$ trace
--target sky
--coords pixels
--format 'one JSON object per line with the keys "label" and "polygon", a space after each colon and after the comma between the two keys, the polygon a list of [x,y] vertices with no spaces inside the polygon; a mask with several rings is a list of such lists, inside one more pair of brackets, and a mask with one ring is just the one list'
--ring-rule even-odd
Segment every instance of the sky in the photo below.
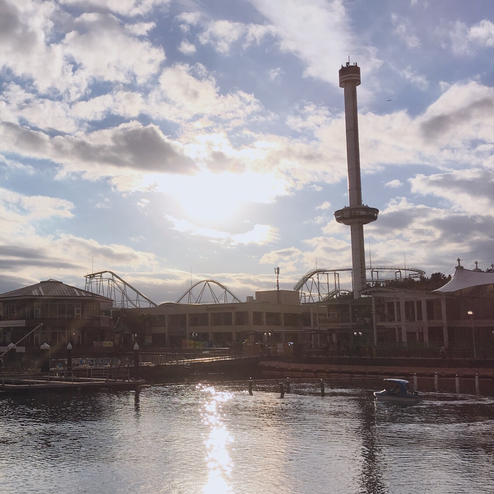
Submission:
{"label": "sky", "polygon": [[404,266],[451,275],[458,257],[466,268],[489,268],[493,260],[493,51],[494,45],[493,4],[490,0],[309,0],[0,0],[0,293],[51,278],[84,288],[84,274],[111,269],[157,303],[176,300],[191,284],[203,279],[217,279],[241,299],[261,289],[274,289],[274,267],[280,267],[280,288],[291,289],[305,273],[316,268],[338,269],[351,267],[350,229],[335,222],[334,211],[348,205],[343,91],[338,85],[338,69],[348,60],[360,66],[362,83],[358,88],[359,128],[363,202],[380,210],[378,221],[365,227],[367,265]]}

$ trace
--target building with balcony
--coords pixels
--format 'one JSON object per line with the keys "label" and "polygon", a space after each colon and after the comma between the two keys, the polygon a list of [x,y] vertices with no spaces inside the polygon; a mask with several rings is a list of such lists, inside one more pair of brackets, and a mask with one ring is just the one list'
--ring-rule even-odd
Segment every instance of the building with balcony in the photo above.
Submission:
{"label": "building with balcony", "polygon": [[110,311],[112,304],[112,300],[76,287],[68,285],[60,281],[50,279],[39,283],[0,294],[0,349],[5,347],[11,343],[16,343],[42,322],[41,327],[22,341],[20,345],[28,351],[32,349],[38,349],[41,344],[48,343],[54,351],[65,349],[69,340],[75,348],[89,348],[102,347],[105,342],[113,343],[113,331]]}

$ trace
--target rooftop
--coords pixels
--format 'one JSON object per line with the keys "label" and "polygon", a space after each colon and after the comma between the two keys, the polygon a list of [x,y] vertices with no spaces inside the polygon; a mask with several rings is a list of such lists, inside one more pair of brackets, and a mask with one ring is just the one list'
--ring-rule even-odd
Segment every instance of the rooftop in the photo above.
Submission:
{"label": "rooftop", "polygon": [[110,301],[111,299],[64,283],[60,281],[52,279],[49,279],[35,284],[0,294],[0,300],[4,299],[15,298],[48,297],[75,297],[96,298]]}

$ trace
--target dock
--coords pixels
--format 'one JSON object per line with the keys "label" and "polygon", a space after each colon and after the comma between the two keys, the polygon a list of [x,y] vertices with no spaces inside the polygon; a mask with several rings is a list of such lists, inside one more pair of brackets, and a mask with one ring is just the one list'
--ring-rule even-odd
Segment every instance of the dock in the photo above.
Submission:
{"label": "dock", "polygon": [[16,376],[12,377],[6,376],[2,376],[0,387],[0,396],[5,394],[34,392],[39,391],[59,391],[92,390],[106,389],[119,390],[134,389],[146,382],[140,379],[126,379],[128,380],[116,379],[96,378],[69,376],[48,376],[24,377]]}

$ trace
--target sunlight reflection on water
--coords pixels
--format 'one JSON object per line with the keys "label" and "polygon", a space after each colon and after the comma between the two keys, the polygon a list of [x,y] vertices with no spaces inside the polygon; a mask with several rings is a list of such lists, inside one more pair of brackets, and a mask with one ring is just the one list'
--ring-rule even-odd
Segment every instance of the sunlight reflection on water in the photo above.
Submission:
{"label": "sunlight reflection on water", "polygon": [[203,424],[209,427],[209,433],[204,443],[206,447],[206,462],[208,471],[207,482],[203,489],[203,494],[228,494],[232,493],[231,478],[233,463],[227,447],[234,441],[224,422],[222,416],[221,405],[229,400],[233,397],[232,393],[224,391],[218,391],[212,386],[197,385],[197,389],[207,394],[207,401],[205,402],[201,416]]}
{"label": "sunlight reflection on water", "polygon": [[255,387],[253,395],[249,395],[246,384],[168,385],[143,388],[141,392],[53,394],[0,397],[0,493],[38,494],[42,492],[121,494],[322,494],[328,493],[397,494],[472,492],[493,492],[487,488],[494,483],[492,429],[494,421],[494,403],[492,399],[468,396],[462,397],[427,396],[423,403],[408,407],[375,403],[369,390],[328,386],[326,396],[321,397],[313,383],[294,382],[291,391],[281,400],[277,382],[267,382]]}

